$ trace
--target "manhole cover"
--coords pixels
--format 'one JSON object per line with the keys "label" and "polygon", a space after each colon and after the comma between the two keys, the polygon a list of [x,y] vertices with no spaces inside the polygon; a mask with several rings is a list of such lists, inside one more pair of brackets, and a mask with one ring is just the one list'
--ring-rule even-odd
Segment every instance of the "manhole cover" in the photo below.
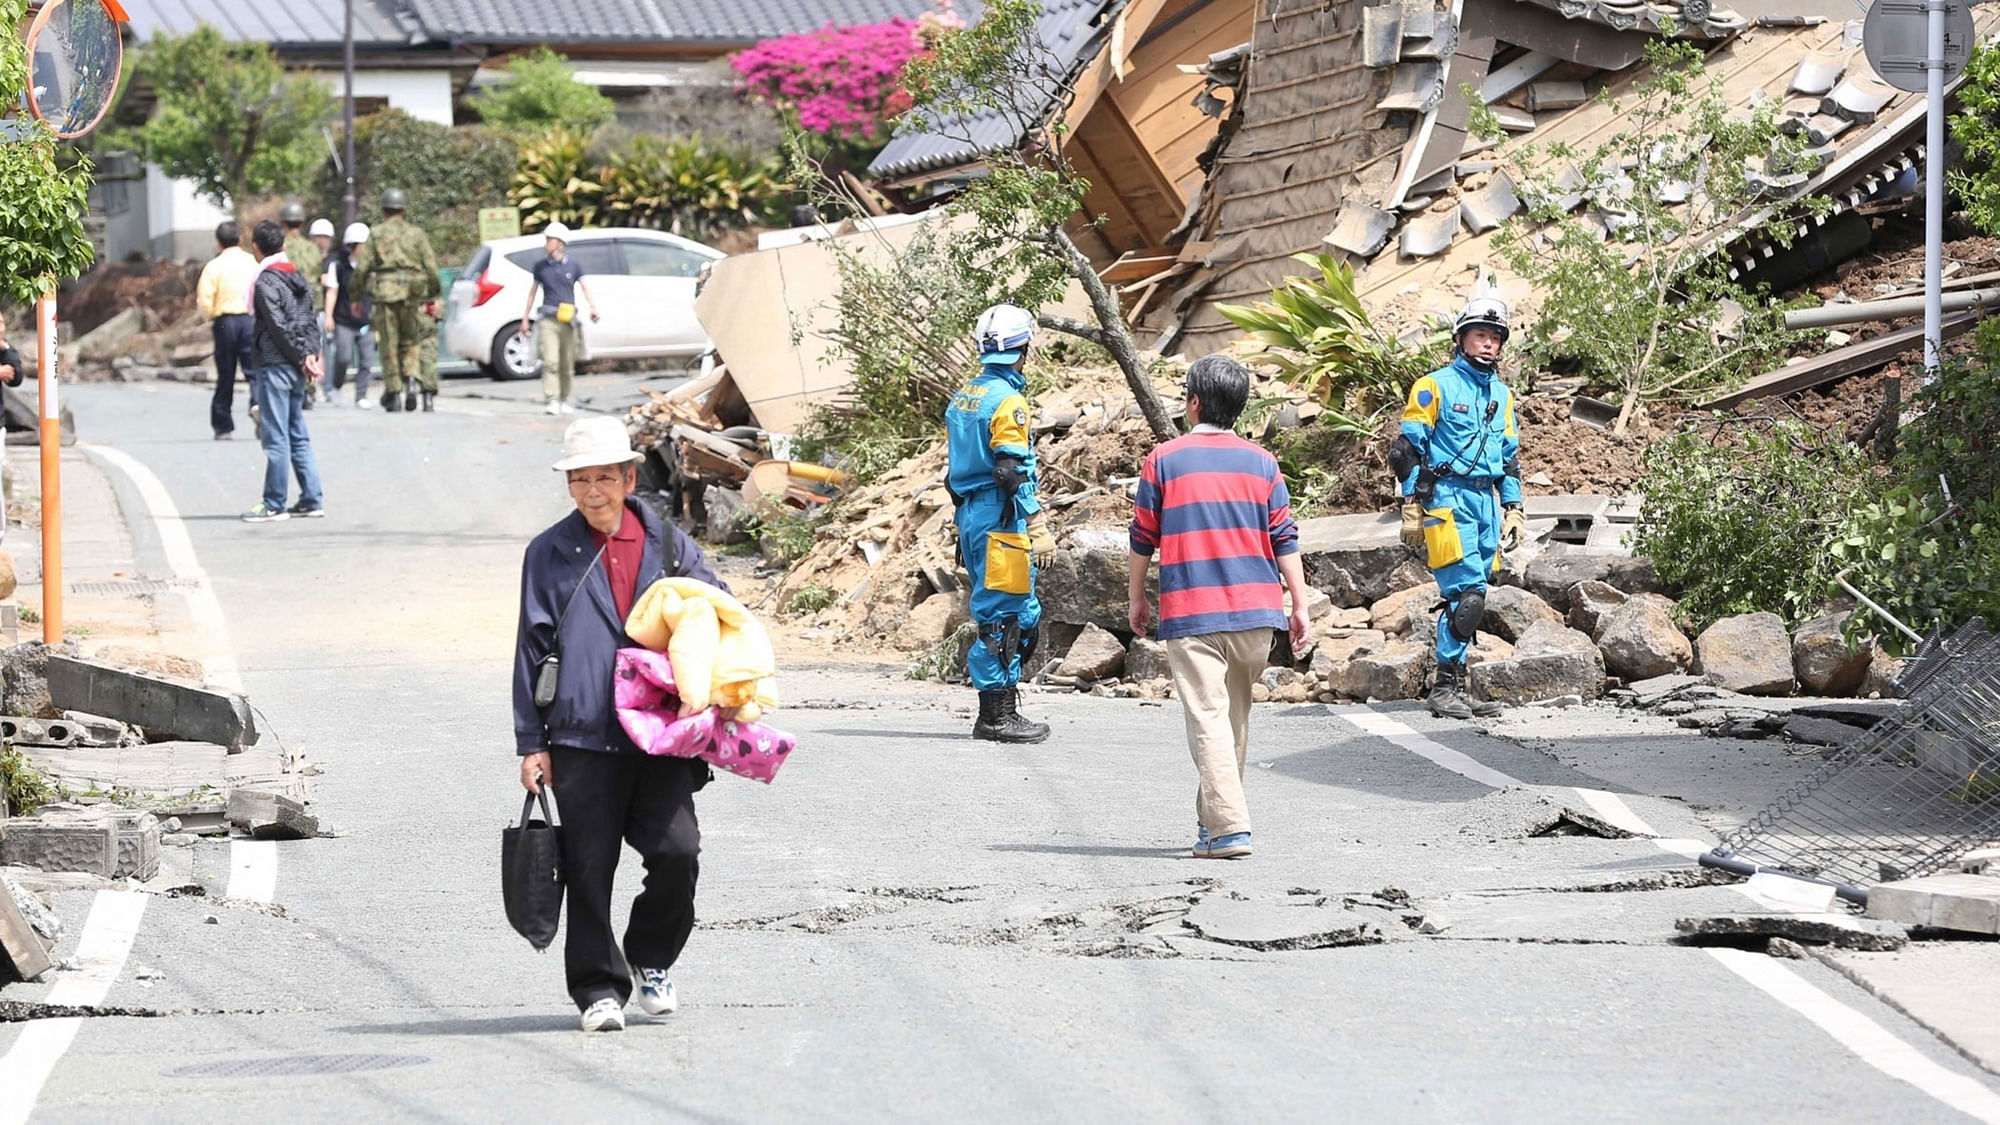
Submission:
{"label": "manhole cover", "polygon": [[189,589],[193,584],[180,580],[140,579],[136,580],[108,580],[73,582],[68,585],[68,592],[73,595],[105,597],[119,597],[161,594]]}
{"label": "manhole cover", "polygon": [[162,1072],[167,1077],[200,1079],[278,1077],[346,1074],[412,1067],[426,1064],[431,1060],[424,1056],[380,1054],[303,1054],[285,1056],[252,1058],[228,1058],[170,1068]]}

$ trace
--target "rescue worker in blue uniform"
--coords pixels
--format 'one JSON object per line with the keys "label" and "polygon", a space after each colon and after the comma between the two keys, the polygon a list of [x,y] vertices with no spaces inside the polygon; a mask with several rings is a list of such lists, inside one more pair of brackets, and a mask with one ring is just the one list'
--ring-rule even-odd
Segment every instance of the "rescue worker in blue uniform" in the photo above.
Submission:
{"label": "rescue worker in blue uniform", "polygon": [[1488,582],[1500,566],[1500,552],[1519,549],[1525,530],[1519,462],[1519,437],[1512,393],[1497,375],[1497,362],[1509,334],[1507,305],[1495,297],[1483,296],[1469,301],[1454,323],[1454,362],[1414,382],[1389,459],[1402,493],[1402,541],[1425,558],[1444,599],[1436,630],[1436,677],[1428,705],[1436,716],[1463,719],[1497,714],[1500,705],[1473,698],[1467,679],[1467,653],[1483,621]]}
{"label": "rescue worker in blue uniform", "polygon": [[1029,414],[1023,370],[1035,323],[1025,309],[998,304],[981,314],[974,331],[983,367],[956,394],[945,412],[949,461],[947,485],[954,502],[961,558],[971,580],[970,612],[978,634],[968,654],[968,670],[979,695],[979,714],[972,732],[975,739],[1009,743],[1038,743],[1049,737],[1050,727],[1024,718],[1018,711],[1018,680],[1037,648],[1041,607],[1034,594],[1035,570],[1053,559],[1056,545],[1038,501],[1036,461],[1029,437]]}

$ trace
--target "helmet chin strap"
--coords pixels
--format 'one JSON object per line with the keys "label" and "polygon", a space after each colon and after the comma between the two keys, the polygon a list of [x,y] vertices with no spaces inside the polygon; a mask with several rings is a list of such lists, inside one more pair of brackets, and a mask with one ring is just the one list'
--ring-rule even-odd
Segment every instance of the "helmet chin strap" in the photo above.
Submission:
{"label": "helmet chin strap", "polygon": [[1498,364],[1493,360],[1484,360],[1465,352],[1461,351],[1460,354],[1477,369],[1490,373],[1496,370]]}

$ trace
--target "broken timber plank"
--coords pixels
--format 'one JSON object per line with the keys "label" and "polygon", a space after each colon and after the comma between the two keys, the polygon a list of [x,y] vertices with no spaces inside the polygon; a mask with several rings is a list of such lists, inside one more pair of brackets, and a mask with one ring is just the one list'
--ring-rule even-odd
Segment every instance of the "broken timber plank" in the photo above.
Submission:
{"label": "broken timber plank", "polygon": [[4,884],[0,884],[0,953],[11,966],[13,975],[22,980],[34,980],[53,966],[46,949]]}
{"label": "broken timber plank", "polygon": [[[1740,389],[1699,404],[1700,409],[1726,409],[1747,401],[1788,394],[1818,386],[1836,379],[1872,370],[1886,364],[1903,352],[1920,348],[1923,342],[1921,325],[1915,325],[1847,346],[1803,362],[1784,366],[1754,378]],[[1950,340],[1971,331],[1981,315],[1975,312],[1948,318],[1941,325],[1941,340]]]}

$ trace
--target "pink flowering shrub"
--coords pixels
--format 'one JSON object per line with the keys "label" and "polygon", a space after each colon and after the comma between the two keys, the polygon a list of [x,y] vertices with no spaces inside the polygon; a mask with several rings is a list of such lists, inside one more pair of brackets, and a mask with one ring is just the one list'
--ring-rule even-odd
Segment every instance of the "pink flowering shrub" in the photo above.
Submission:
{"label": "pink flowering shrub", "polygon": [[941,0],[938,13],[928,13],[918,20],[895,18],[878,24],[827,28],[763,41],[735,55],[730,63],[739,77],[741,90],[752,99],[794,114],[802,129],[843,142],[872,142],[884,139],[884,125],[910,105],[900,78],[907,61],[925,51],[929,36],[961,24],[947,0]]}

